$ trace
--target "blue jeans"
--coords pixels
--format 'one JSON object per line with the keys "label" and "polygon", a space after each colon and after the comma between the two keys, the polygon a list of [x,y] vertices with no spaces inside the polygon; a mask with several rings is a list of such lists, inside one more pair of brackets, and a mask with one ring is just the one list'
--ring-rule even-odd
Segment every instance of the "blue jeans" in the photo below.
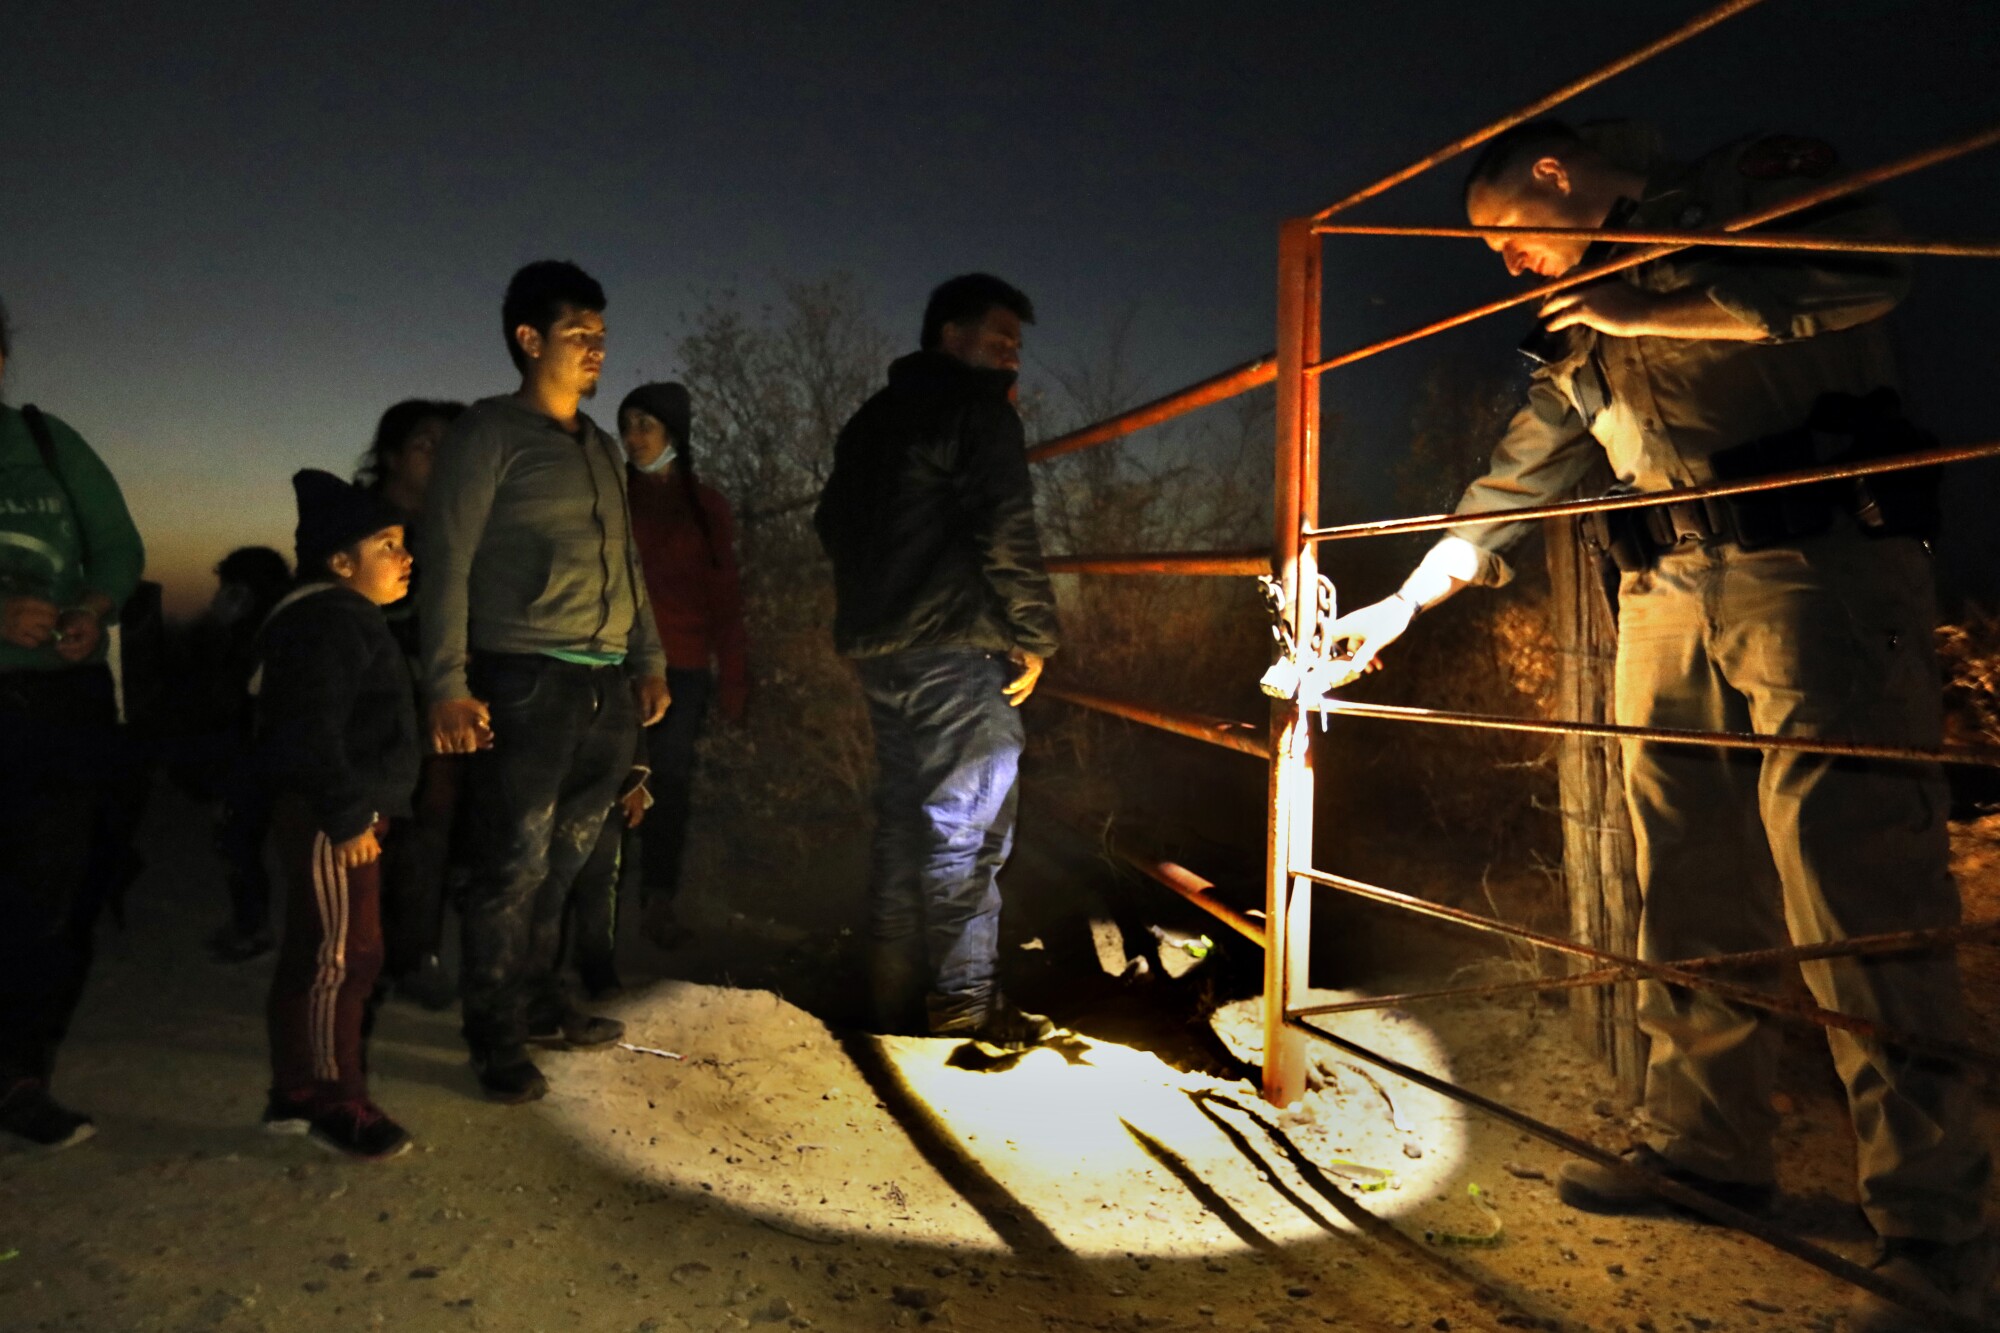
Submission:
{"label": "blue jeans", "polygon": [[489,704],[495,747],[466,758],[462,797],[470,878],[462,911],[463,939],[462,989],[465,1033],[476,1054],[521,1044],[531,1028],[559,1018],[569,1003],[558,974],[562,918],[572,885],[592,850],[631,764],[637,729],[636,705],[622,667],[589,667],[542,656],[474,653],[468,672],[473,692]]}
{"label": "blue jeans", "polygon": [[873,725],[878,773],[870,907],[871,993],[877,1023],[887,1032],[955,1032],[979,1026],[995,1005],[1000,895],[996,877],[1010,850],[1016,812],[1016,782],[1024,738],[1020,715],[1001,691],[1014,672],[1007,658],[974,648],[915,649],[856,662]]}

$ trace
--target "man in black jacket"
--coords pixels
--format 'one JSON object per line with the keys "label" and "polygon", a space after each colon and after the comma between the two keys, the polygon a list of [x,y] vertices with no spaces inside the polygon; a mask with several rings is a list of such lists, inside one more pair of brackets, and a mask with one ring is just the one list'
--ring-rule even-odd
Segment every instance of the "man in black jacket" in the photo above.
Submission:
{"label": "man in black jacket", "polygon": [[836,574],[836,648],[856,661],[875,733],[878,777],[870,920],[872,1000],[883,1031],[966,1036],[994,1048],[1020,1051],[1048,1037],[1052,1025],[1005,1003],[995,982],[1000,898],[996,878],[1011,845],[1023,733],[1018,712],[1057,645],[1054,601],[1042,560],[1021,423],[1012,405],[1023,322],[1033,322],[1032,304],[1022,292],[989,274],[970,274],[947,281],[928,300],[919,351],[892,364],[888,383],[845,424],[815,522]]}

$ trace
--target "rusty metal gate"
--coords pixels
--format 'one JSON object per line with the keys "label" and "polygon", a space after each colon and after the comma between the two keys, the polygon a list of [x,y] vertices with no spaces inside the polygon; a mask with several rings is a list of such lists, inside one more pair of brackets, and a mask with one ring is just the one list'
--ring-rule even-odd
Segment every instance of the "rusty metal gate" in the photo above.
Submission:
{"label": "rusty metal gate", "polygon": [[[1279,231],[1276,351],[1099,423],[1040,444],[1028,452],[1037,463],[1102,444],[1275,381],[1274,536],[1270,550],[1077,554],[1049,558],[1050,572],[1083,575],[1270,576],[1282,616],[1303,655],[1324,623],[1316,552],[1320,543],[1467,525],[1540,520],[1692,500],[2000,456],[2000,440],[1697,488],[1564,503],[1474,516],[1436,515],[1320,527],[1320,378],[1383,352],[1693,246],[2000,258],[2000,243],[1831,237],[1768,228],[1806,210],[2000,143],[2000,124],[1844,177],[1703,231],[1612,231],[1345,224],[1334,218],[1764,1],[1726,0],[1666,35],[1306,217],[1285,221]],[[1447,998],[1623,984],[1646,978],[1710,991],[1733,1001],[1989,1068],[2000,1067],[1995,1053],[1937,1041],[1719,979],[1728,968],[2000,940],[2000,921],[1665,963],[1643,961],[1359,881],[1313,865],[1313,712],[1440,725],[1726,748],[1809,751],[1887,762],[1938,762],[2000,766],[2000,750],[1957,747],[1937,751],[1800,738],[1536,720],[1327,699],[1275,702],[1267,725],[1255,725],[1126,700],[1051,680],[1041,691],[1075,705],[1263,759],[1269,767],[1265,901],[1262,919],[1217,900],[1214,883],[1113,833],[1107,846],[1122,859],[1264,948],[1264,1097],[1285,1106],[1304,1093],[1306,1040],[1316,1038],[1593,1162],[1620,1167],[1621,1160],[1550,1124],[1314,1026],[1309,1020],[1337,1012]],[[1481,239],[1511,235],[1618,241],[1635,249],[1527,290],[1329,357],[1322,347],[1320,250],[1327,237],[1346,235]],[[1436,990],[1314,1007],[1293,1003],[1307,988],[1312,897],[1321,887],[1591,963],[1591,971],[1497,986]],[[1855,1285],[1923,1310],[1943,1329],[1981,1327],[1947,1309],[1933,1307],[1844,1258],[1664,1177],[1643,1173],[1659,1195],[1715,1221],[1742,1230]]]}

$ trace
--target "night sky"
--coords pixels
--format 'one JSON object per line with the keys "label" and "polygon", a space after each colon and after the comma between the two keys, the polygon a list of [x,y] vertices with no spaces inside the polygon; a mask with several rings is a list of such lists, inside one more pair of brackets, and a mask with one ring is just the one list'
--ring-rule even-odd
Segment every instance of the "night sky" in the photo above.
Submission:
{"label": "night sky", "polygon": [[[0,289],[18,329],[6,397],[38,403],[79,427],[119,475],[176,608],[200,603],[214,559],[242,540],[290,546],[289,472],[306,464],[350,469],[383,406],[406,395],[477,397],[512,387],[496,318],[507,275],[533,257],[573,257],[607,285],[611,349],[599,416],[633,383],[673,372],[672,344],[706,296],[731,288],[754,306],[788,280],[852,273],[887,326],[913,339],[923,294],[951,272],[990,268],[1028,289],[1040,309],[1027,371],[1091,356],[1130,311],[1146,391],[1160,392],[1270,348],[1275,229],[1704,9],[1690,0],[1345,3],[739,4],[52,5],[0,2]],[[1774,0],[1573,105],[1578,118],[1633,114],[1659,123],[1683,156],[1754,129],[1820,133],[1863,166],[2000,121],[2000,5],[1988,0]],[[2000,261],[1927,260],[1903,319],[1918,412],[1950,441],[2000,438]],[[1510,281],[1478,242],[1350,240],[1328,246],[1327,343],[1331,351],[1505,291]],[[1414,384],[1437,356],[1508,363],[1523,320],[1503,317],[1446,340],[1328,377],[1328,403],[1347,417],[1341,442],[1381,473],[1404,438]],[[2000,152],[1989,151],[1891,192],[1913,234],[2000,237]],[[1369,207],[1377,220],[1457,222],[1458,166]],[[1992,472],[1959,483],[1959,509],[1984,515]]]}

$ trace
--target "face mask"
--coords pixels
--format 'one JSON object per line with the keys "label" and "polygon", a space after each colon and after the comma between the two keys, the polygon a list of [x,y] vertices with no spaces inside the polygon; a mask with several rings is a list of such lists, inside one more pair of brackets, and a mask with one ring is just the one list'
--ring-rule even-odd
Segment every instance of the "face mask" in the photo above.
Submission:
{"label": "face mask", "polygon": [[226,583],[219,588],[211,602],[211,615],[217,624],[225,626],[233,625],[247,617],[253,609],[255,600],[254,595],[250,589],[240,584]]}
{"label": "face mask", "polygon": [[649,475],[657,474],[667,469],[677,459],[677,450],[669,444],[650,464],[639,464],[635,462],[633,466],[643,473]]}

